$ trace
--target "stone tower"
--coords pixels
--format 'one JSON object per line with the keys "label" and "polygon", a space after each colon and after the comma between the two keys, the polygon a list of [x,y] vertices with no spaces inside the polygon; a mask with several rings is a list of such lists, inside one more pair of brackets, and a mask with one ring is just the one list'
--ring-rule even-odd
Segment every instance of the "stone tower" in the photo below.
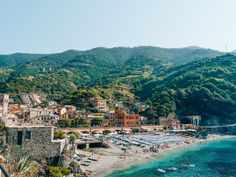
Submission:
{"label": "stone tower", "polygon": [[3,99],[3,112],[2,113],[3,117],[7,117],[8,113],[8,109],[9,99],[9,94],[4,94]]}

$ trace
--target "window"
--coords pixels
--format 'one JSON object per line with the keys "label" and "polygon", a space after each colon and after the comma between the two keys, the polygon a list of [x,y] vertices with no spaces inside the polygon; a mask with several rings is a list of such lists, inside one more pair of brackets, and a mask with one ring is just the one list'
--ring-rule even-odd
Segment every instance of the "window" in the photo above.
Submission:
{"label": "window", "polygon": [[23,132],[22,131],[18,131],[17,136],[17,145],[22,145],[22,138]]}
{"label": "window", "polygon": [[30,138],[31,140],[31,131],[29,130],[26,131],[25,139],[29,140]]}

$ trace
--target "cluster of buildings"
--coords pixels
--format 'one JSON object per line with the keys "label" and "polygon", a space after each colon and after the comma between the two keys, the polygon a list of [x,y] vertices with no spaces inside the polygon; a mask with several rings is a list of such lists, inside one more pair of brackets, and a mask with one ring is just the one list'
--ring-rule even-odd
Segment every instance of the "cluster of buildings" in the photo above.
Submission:
{"label": "cluster of buildings", "polygon": [[[32,125],[56,125],[56,124],[60,118],[63,119],[71,118],[72,119],[77,117],[75,116],[79,116],[76,113],[76,107],[71,105],[65,105],[63,106],[59,105],[53,106],[49,106],[45,108],[38,107],[34,108],[23,105],[14,104],[8,106],[7,111],[8,119],[13,121],[14,122],[20,124],[18,125],[28,123]],[[5,110],[3,105],[2,109],[0,106],[0,110]],[[2,111],[2,116],[4,113],[4,111]]]}
{"label": "cluster of buildings", "polygon": [[[54,157],[61,153],[66,143],[65,140],[54,140],[54,136],[55,126],[59,119],[74,119],[79,116],[85,119],[90,119],[92,120],[96,118],[96,113],[92,114],[87,114],[83,111],[77,110],[75,106],[71,105],[58,105],[54,102],[49,103],[48,107],[44,108],[38,107],[33,107],[28,104],[9,104],[10,99],[8,94],[4,94],[2,100],[2,106],[0,106],[0,144],[5,145],[10,145],[11,148],[9,154],[11,158],[16,159],[20,157],[25,155],[30,156],[34,159],[40,160],[44,157]],[[106,126],[118,126],[125,127],[140,126],[140,115],[136,114],[127,114],[124,109],[120,108],[109,112],[107,107],[106,100],[99,98],[94,98],[93,103],[94,107],[100,111],[99,115],[104,119]]]}
{"label": "cluster of buildings", "polygon": [[[3,104],[0,108],[0,116],[6,117],[13,122],[18,125],[27,123],[31,125],[49,125],[53,126],[57,124],[58,120],[63,119],[72,119],[81,118],[90,122],[90,126],[98,126],[121,127],[135,127],[147,124],[148,120],[147,117],[142,116],[138,114],[130,114],[128,110],[124,106],[121,102],[117,102],[113,101],[114,106],[117,107],[113,110],[109,110],[107,103],[107,100],[97,97],[90,100],[95,110],[96,108],[96,113],[86,113],[85,110],[78,110],[75,106],[71,105],[59,105],[54,101],[49,101],[47,108],[37,107],[33,107],[28,104],[9,104],[10,99],[8,94],[3,94],[2,99]],[[185,128],[182,126],[189,126],[186,124],[192,124],[198,126],[200,122],[201,118],[200,116],[187,116],[181,119],[183,124],[180,123],[179,119],[177,119],[175,114],[171,113],[166,117],[159,117],[159,124],[169,129],[180,129]],[[137,101],[134,106],[138,113],[146,110],[149,106]]]}
{"label": "cluster of buildings", "polygon": [[174,113],[170,113],[167,117],[160,117],[159,120],[159,124],[167,129],[177,130],[182,129],[192,129],[199,125],[201,120],[201,116],[198,115],[186,116],[178,118],[176,116]]}
{"label": "cluster of buildings", "polygon": [[[71,105],[59,105],[54,101],[49,101],[47,108],[37,107],[33,107],[27,104],[9,104],[10,99],[8,94],[4,94],[2,98],[3,105],[0,108],[0,116],[6,117],[13,122],[18,125],[27,123],[31,125],[42,125],[53,126],[57,124],[58,120],[63,119],[71,119],[82,118],[89,121],[91,126],[98,126],[121,127],[135,127],[147,124],[148,120],[147,117],[142,116],[138,114],[130,114],[121,102],[114,102],[114,106],[116,106],[115,110],[110,110],[107,104],[107,100],[97,97],[92,99],[91,102],[95,109],[97,110],[96,113],[86,113],[85,110],[78,110],[75,106]],[[169,129],[180,129],[187,124],[193,124],[197,126],[199,125],[201,118],[200,116],[187,116],[182,118],[184,125],[180,123],[179,119],[176,118],[175,114],[170,114],[166,117],[159,117],[159,124]],[[138,102],[134,105],[136,110],[140,110],[141,112],[147,109],[148,105]]]}
{"label": "cluster of buildings", "polygon": [[[6,150],[7,155],[9,159],[17,159],[23,156],[29,156],[34,159],[39,160],[45,158],[45,157],[52,158],[60,154],[63,150],[66,143],[65,140],[54,140],[54,131],[55,127],[50,125],[45,125],[41,123],[49,120],[58,119],[58,117],[53,118],[54,114],[48,110],[44,109],[40,109],[30,108],[24,105],[9,105],[9,95],[4,93],[3,98],[3,105],[1,106],[0,125],[0,144],[3,149],[7,144],[10,148]],[[37,121],[41,120],[40,125]]]}
{"label": "cluster of buildings", "polygon": [[[94,123],[95,126],[124,127],[138,127],[147,123],[147,118],[143,117],[138,114],[129,114],[124,107],[117,107],[114,111],[109,111],[106,100],[99,98],[93,98],[93,106],[101,112],[97,113],[93,113],[87,114],[83,111],[78,110],[74,105],[59,105],[55,102],[50,102],[49,106],[45,108],[38,107],[34,108],[27,105],[8,104],[10,99],[8,94],[4,94],[2,100],[2,106],[0,106],[0,144],[5,145],[10,145],[11,149],[9,153],[12,158],[18,158],[19,156],[26,155],[39,160],[45,157],[55,157],[62,152],[66,144],[65,140],[54,140],[54,132],[55,126],[60,119],[66,120],[70,119],[72,120],[80,117]],[[181,128],[181,124],[174,114],[170,114],[167,118],[163,117],[159,119],[159,124],[165,126],[170,129],[177,129]],[[194,124],[199,124],[200,118],[197,116],[189,116],[185,118]],[[101,119],[103,120],[101,124],[94,122]],[[145,109],[142,104],[138,104],[141,105],[140,109]]]}
{"label": "cluster of buildings", "polygon": [[[133,127],[138,126],[145,123],[145,118],[137,114],[128,114],[125,108],[120,103],[120,107],[117,107],[114,111],[109,111],[107,104],[107,100],[97,97],[92,100],[92,104],[97,111],[97,113],[87,113],[83,110],[78,110],[75,106],[71,105],[57,105],[57,103],[53,101],[49,101],[47,108],[37,107],[33,107],[28,104],[9,104],[9,95],[4,93],[4,97],[2,100],[3,104],[0,108],[0,116],[6,117],[14,123],[19,125],[23,124],[38,125],[56,125],[59,119],[72,119],[81,118],[86,119],[93,123],[90,125],[101,126],[124,127]],[[104,120],[98,124],[94,120],[98,120],[97,118]]]}

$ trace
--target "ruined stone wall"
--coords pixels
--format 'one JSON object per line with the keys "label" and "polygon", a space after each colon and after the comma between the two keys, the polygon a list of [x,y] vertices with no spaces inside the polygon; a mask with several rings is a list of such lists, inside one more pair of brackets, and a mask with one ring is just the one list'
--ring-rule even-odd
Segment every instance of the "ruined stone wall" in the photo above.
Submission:
{"label": "ruined stone wall", "polygon": [[[65,145],[63,140],[53,140],[54,128],[52,127],[48,127],[44,126],[46,127],[7,127],[6,136],[7,143],[11,146],[11,150],[10,152],[11,158],[16,159],[22,156],[29,156],[33,158],[39,160],[43,158],[48,158],[58,156],[62,152],[64,145]],[[18,131],[22,131],[22,145],[17,145]],[[31,132],[30,138],[27,138],[26,134],[27,130]]]}

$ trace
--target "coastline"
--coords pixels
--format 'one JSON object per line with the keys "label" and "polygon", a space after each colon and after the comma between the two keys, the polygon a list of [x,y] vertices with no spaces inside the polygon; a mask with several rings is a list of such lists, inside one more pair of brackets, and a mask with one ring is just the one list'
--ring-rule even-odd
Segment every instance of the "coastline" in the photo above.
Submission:
{"label": "coastline", "polygon": [[[93,172],[88,176],[91,177],[104,177],[110,174],[114,171],[119,170],[124,170],[132,167],[133,166],[142,164],[153,161],[153,160],[157,160],[164,157],[170,153],[172,153],[186,149],[197,145],[203,143],[220,140],[232,138],[236,138],[236,136],[213,136],[207,139],[194,139],[191,143],[187,144],[187,143],[171,146],[171,147],[163,150],[158,153],[155,153],[151,152],[146,154],[146,153],[141,152],[137,153],[133,152],[128,154],[124,154],[114,147],[110,147],[112,148],[108,150],[97,149],[92,151],[93,154],[100,160],[96,161],[98,162],[92,163],[90,167],[83,167],[81,166],[83,171],[89,171]],[[82,153],[86,152],[88,156],[91,152],[81,151]]]}

